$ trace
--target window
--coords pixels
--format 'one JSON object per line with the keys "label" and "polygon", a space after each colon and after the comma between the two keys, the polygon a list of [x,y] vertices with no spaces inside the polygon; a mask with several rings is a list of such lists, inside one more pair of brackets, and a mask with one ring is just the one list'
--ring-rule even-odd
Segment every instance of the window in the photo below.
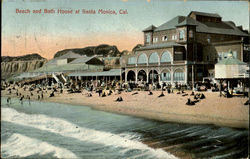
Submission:
{"label": "window", "polygon": [[160,62],[163,63],[167,62],[171,62],[172,60],[171,54],[168,52],[164,52],[161,57]]}
{"label": "window", "polygon": [[155,64],[159,63],[159,57],[157,53],[155,52],[156,53],[152,53],[149,57],[149,63],[151,64]]}
{"label": "window", "polygon": [[154,38],[153,39],[154,44],[156,42],[158,42],[158,38],[156,37]]}
{"label": "window", "polygon": [[147,57],[145,53],[143,53],[139,55],[138,58],[138,64],[147,64]]}
{"label": "window", "polygon": [[175,61],[179,61],[184,60],[183,56],[183,52],[179,51],[175,51],[174,54],[174,59]]}
{"label": "window", "polygon": [[179,34],[179,38],[180,40],[184,40],[184,30],[181,30]]}
{"label": "window", "polygon": [[237,59],[238,58],[237,55],[237,51],[233,51],[233,57]]}
{"label": "window", "polygon": [[207,42],[210,43],[211,42],[211,38],[209,34],[207,37]]}
{"label": "window", "polygon": [[172,36],[172,40],[176,40],[177,39],[177,35],[175,34],[173,35]]}
{"label": "window", "polygon": [[164,81],[171,81],[171,76],[170,72],[165,72],[161,74],[161,80]]}
{"label": "window", "polygon": [[162,41],[167,41],[168,39],[168,37],[167,36],[163,36],[162,39]]}
{"label": "window", "polygon": [[184,81],[184,72],[180,70],[176,70],[178,71],[175,71],[174,76],[174,81]]}
{"label": "window", "polygon": [[136,58],[134,57],[129,57],[128,60],[128,64],[135,64],[136,62]]}
{"label": "window", "polygon": [[150,43],[151,39],[151,35],[150,34],[146,34],[146,42],[149,43]]}
{"label": "window", "polygon": [[224,59],[224,52],[219,52],[218,55],[218,62]]}
{"label": "window", "polygon": [[193,30],[190,30],[189,33],[189,38],[193,38],[194,37],[193,32]]}

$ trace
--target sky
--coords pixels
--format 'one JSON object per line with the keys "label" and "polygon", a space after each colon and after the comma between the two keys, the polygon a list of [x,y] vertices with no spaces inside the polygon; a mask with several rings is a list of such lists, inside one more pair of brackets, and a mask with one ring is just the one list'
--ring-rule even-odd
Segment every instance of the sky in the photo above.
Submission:
{"label": "sky", "polygon": [[[20,56],[26,54],[37,53],[46,58],[51,59],[57,51],[72,48],[83,48],[89,46],[94,46],[102,44],[116,45],[120,51],[127,50],[131,51],[136,44],[143,44],[143,35],[142,30],[153,24],[153,25],[158,26],[179,15],[187,16],[192,11],[197,11],[213,13],[217,13],[221,16],[223,21],[233,21],[237,26],[242,25],[244,29],[249,29],[249,2],[245,1],[203,1],[195,0],[191,1],[187,0],[101,0],[2,0],[2,16],[1,37],[2,39],[1,44],[2,48],[1,52],[2,56]],[[117,14],[99,14],[98,9],[114,11]],[[72,10],[72,14],[62,14],[57,13],[58,9],[65,10]],[[82,9],[87,10],[95,10],[97,14],[82,14]],[[17,13],[17,10],[30,10],[30,13]],[[44,9],[52,10],[56,13],[44,13]],[[120,14],[119,10],[127,11],[127,14]],[[41,13],[33,13],[33,10],[41,10]],[[76,9],[81,12],[76,13]]]}

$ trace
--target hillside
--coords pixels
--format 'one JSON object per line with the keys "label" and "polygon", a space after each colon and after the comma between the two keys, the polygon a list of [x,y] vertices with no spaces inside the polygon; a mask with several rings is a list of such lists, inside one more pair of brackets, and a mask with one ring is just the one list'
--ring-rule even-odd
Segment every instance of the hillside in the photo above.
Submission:
{"label": "hillside", "polygon": [[24,61],[39,60],[47,60],[39,55],[40,54],[35,53],[33,54],[29,54],[22,56],[10,57],[12,56],[1,56],[1,62],[5,62],[20,61]]}
{"label": "hillside", "polygon": [[104,57],[120,57],[122,53],[120,52],[116,46],[112,46],[104,44],[96,46],[91,46],[83,48],[81,48],[67,49],[56,52],[56,55],[55,53],[54,58],[59,57],[65,54],[70,51],[71,51],[78,54],[82,55],[91,56],[96,55],[100,55]]}
{"label": "hillside", "polygon": [[43,66],[47,61],[47,59],[46,59],[35,53],[36,54],[30,54],[22,56],[13,57],[7,56],[2,56],[1,59],[1,79],[5,79],[13,75],[18,74],[24,72],[28,72],[34,70]]}

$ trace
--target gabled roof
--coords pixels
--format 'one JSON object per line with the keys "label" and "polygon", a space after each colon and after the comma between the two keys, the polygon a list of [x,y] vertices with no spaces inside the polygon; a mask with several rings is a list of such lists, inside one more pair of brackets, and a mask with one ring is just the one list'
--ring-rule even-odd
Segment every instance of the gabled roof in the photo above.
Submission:
{"label": "gabled roof", "polygon": [[191,11],[188,16],[189,16],[193,13],[196,15],[204,16],[211,17],[221,18],[221,16],[219,14],[215,13],[208,13],[195,11]]}
{"label": "gabled roof", "polygon": [[247,65],[247,64],[233,57],[229,57],[231,58],[227,58],[222,60],[217,63],[217,65]]}
{"label": "gabled roof", "polygon": [[199,25],[197,25],[196,30],[197,32],[210,33],[219,34],[232,35],[245,36],[249,36],[249,35],[245,33],[238,28],[233,24],[230,22],[225,22],[223,21],[219,23],[205,22],[202,23],[198,21],[195,22]]}
{"label": "gabled roof", "polygon": [[77,58],[82,57],[82,56],[71,51],[69,51],[69,52],[57,58],[58,59],[62,59],[73,58]]}
{"label": "gabled roof", "polygon": [[185,20],[185,16],[178,16],[161,25],[155,29],[155,31],[159,31],[171,29],[175,29],[177,27],[174,27],[180,23]]}
{"label": "gabled roof", "polygon": [[86,63],[92,59],[97,57],[96,56],[86,57],[88,56],[83,56],[81,57],[76,59],[70,62],[70,64],[79,64]]}
{"label": "gabled roof", "polygon": [[150,26],[143,30],[143,32],[152,31],[153,31],[157,28],[153,25]]}
{"label": "gabled roof", "polygon": [[192,18],[188,17],[186,17],[184,21],[183,21],[177,25],[176,24],[177,27],[184,26],[197,26],[198,25],[196,21]]}
{"label": "gabled roof", "polygon": [[203,22],[197,21],[193,19],[190,17],[180,16],[178,16],[161,25],[154,30],[155,32],[160,31],[172,29],[176,29],[176,27],[190,25],[196,26],[196,32],[208,33],[217,34],[233,35],[240,36],[249,36],[249,35],[241,30],[233,23],[229,21],[222,21],[218,23],[210,22]]}
{"label": "gabled roof", "polygon": [[71,51],[69,51],[69,52],[61,56],[55,58],[47,62],[45,65],[50,65],[57,64],[57,60],[63,59],[74,58],[78,58],[82,57],[82,56]]}

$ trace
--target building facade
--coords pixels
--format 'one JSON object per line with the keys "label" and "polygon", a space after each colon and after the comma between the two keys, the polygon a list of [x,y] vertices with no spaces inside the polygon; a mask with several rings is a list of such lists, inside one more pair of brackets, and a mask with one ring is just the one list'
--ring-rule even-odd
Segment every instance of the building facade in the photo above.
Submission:
{"label": "building facade", "polygon": [[144,36],[144,46],[137,48],[133,54],[127,57],[123,57],[123,61],[124,63],[122,68],[125,73],[124,77],[126,82],[131,81],[137,82],[142,80],[149,83],[163,81],[170,84],[179,83],[186,84],[190,84],[194,81],[202,81],[203,77],[214,77],[214,64],[227,57],[227,54],[231,49],[234,57],[245,62],[249,60],[249,49],[243,49],[249,46],[249,36],[248,32],[243,30],[241,26],[236,26],[232,21],[222,21],[222,17],[217,14],[215,14],[191,11],[189,15],[185,16],[178,16],[161,25],[158,28],[152,25],[143,30]]}

